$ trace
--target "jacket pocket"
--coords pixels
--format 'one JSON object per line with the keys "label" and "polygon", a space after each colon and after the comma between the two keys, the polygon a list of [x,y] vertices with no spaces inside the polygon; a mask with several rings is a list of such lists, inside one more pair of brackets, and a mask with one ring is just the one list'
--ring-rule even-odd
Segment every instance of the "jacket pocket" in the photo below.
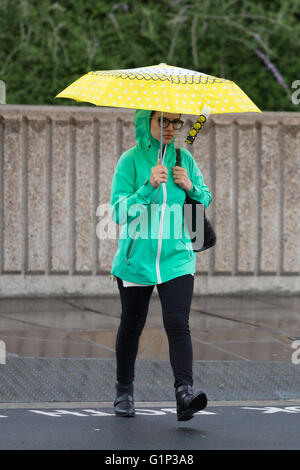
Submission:
{"label": "jacket pocket", "polygon": [[130,258],[132,254],[133,249],[136,239],[136,238],[132,239],[131,240],[125,257],[127,265],[128,264],[130,263]]}

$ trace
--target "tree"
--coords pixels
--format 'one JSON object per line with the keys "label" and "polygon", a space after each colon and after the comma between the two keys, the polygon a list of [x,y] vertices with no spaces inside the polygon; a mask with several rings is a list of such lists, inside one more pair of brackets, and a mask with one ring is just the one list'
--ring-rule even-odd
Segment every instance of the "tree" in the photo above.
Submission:
{"label": "tree", "polygon": [[[235,0],[143,0],[113,2],[101,0],[88,1],[84,0],[0,0],[0,78],[6,82],[8,103],[39,104],[66,104],[65,100],[54,100],[55,95],[69,84],[90,70],[129,68],[157,64],[163,62],[234,80],[262,110],[286,110],[297,111],[291,101],[292,82],[298,78],[299,62],[298,55],[300,36],[299,15],[296,0],[254,2]],[[80,105],[68,99],[68,105]]]}

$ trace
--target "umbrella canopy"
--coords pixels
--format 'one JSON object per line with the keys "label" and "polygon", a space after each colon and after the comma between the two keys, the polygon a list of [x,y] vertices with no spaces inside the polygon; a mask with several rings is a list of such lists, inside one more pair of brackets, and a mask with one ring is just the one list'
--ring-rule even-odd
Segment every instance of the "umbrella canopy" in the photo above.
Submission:
{"label": "umbrella canopy", "polygon": [[204,106],[210,109],[210,113],[261,112],[245,93],[232,81],[208,75],[195,71],[163,64],[133,69],[127,69],[104,71],[91,71],[74,82],[56,96],[56,98],[69,98],[81,102],[88,102],[100,106],[135,109],[144,109],[172,113],[179,113],[197,115],[201,113]]}

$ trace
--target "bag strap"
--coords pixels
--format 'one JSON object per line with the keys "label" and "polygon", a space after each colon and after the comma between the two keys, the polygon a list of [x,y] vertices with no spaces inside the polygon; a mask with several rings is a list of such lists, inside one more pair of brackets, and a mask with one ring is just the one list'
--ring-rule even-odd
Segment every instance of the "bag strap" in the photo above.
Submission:
{"label": "bag strap", "polygon": [[180,149],[178,148],[176,148],[176,166],[180,166],[181,168],[181,156]]}

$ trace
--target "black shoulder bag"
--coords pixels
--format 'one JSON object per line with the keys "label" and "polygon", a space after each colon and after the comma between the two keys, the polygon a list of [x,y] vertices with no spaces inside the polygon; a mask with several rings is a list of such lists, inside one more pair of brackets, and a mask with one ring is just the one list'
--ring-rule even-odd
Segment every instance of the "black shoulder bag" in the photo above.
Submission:
{"label": "black shoulder bag", "polygon": [[[205,209],[203,205],[204,214],[203,212],[204,218],[204,240],[203,244],[201,248],[196,248],[199,243],[197,244],[197,229],[196,206],[201,205],[201,203],[191,198],[186,194],[186,198],[184,204],[184,205],[189,204],[192,208],[192,226],[191,228],[193,233],[196,233],[196,237],[191,238],[192,243],[194,252],[200,252],[212,247],[216,245],[217,238],[214,230],[212,225],[208,219],[205,214]],[[176,148],[176,166],[181,166],[181,158],[180,149]],[[189,229],[190,229],[188,222],[187,224]]]}

